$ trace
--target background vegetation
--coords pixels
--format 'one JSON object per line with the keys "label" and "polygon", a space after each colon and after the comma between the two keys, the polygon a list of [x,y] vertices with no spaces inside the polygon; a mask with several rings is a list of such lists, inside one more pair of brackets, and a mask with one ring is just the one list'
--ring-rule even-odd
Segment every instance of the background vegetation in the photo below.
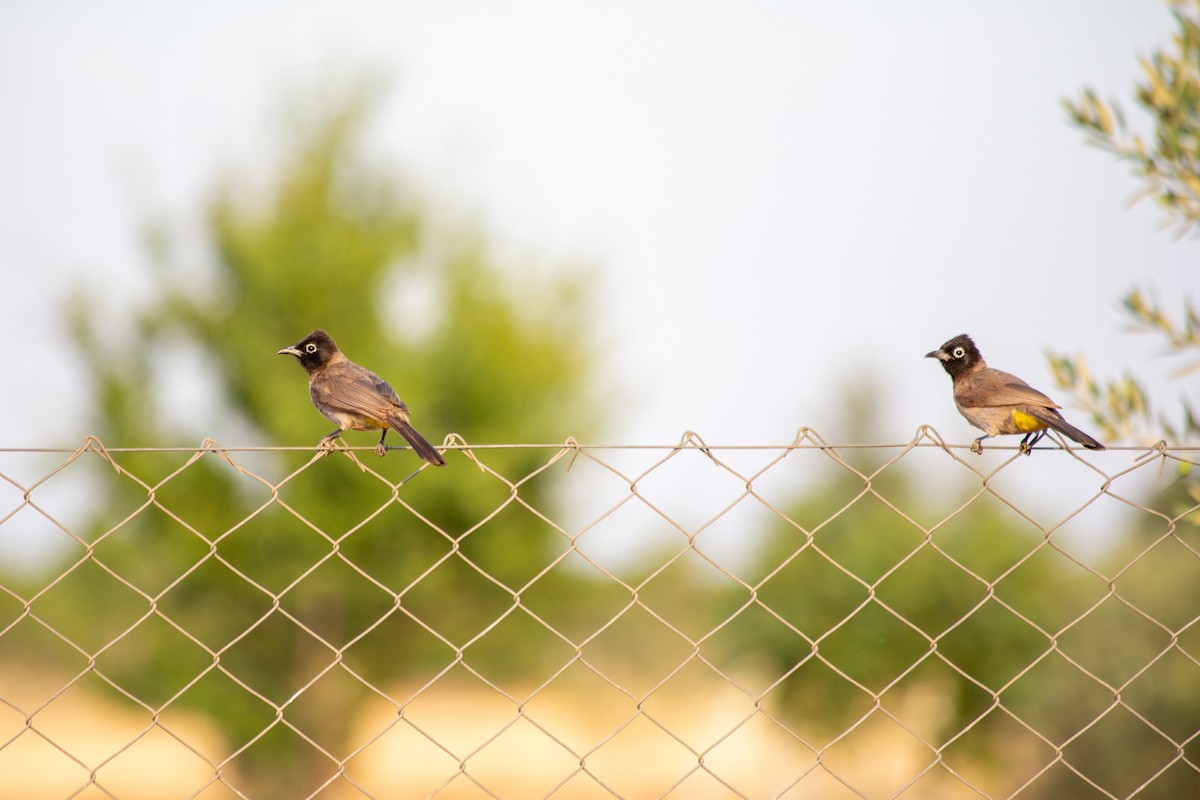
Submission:
{"label": "background vegetation", "polygon": [[[1170,7],[1178,28],[1170,43],[1139,60],[1143,79],[1135,90],[1135,99],[1152,129],[1143,134],[1130,124],[1120,103],[1102,100],[1093,89],[1085,89],[1078,99],[1064,102],[1070,121],[1086,133],[1088,143],[1124,162],[1144,184],[1136,198],[1151,198],[1164,210],[1167,222],[1181,235],[1193,235],[1200,227],[1200,68],[1200,3],[1195,0],[1170,0]],[[1152,441],[1162,438],[1182,443],[1200,436],[1200,415],[1194,383],[1179,396],[1177,413],[1172,403],[1151,395],[1134,371],[1112,380],[1098,380],[1088,367],[1086,358],[1050,354],[1050,363],[1060,386],[1072,390],[1076,400],[1089,410],[1105,435],[1101,438]],[[1152,287],[1134,287],[1121,298],[1121,305],[1132,330],[1152,335],[1157,344],[1149,350],[1158,357],[1175,356],[1179,358],[1178,379],[1200,370],[1200,313],[1190,298],[1160,299]]]}
{"label": "background vegetation", "polygon": [[[488,452],[489,475],[455,452],[446,470],[424,470],[410,453],[326,456],[286,483],[278,502],[216,454],[131,453],[106,477],[86,539],[94,547],[47,571],[52,576],[83,560],[35,604],[38,615],[87,650],[117,690],[155,709],[185,707],[206,715],[220,728],[247,796],[304,797],[329,776],[331,766],[312,756],[312,743],[341,754],[369,691],[330,666],[339,651],[344,665],[374,684],[434,677],[460,660],[492,682],[545,680],[574,651],[539,622],[541,618],[578,641],[597,635],[629,602],[631,594],[584,563],[551,566],[569,545],[551,523],[563,512],[557,473],[543,472],[544,451],[513,449]],[[1129,796],[1172,798],[1200,795],[1196,770],[1168,764],[1181,753],[1197,764],[1200,559],[1193,484],[1179,481],[1094,569],[1082,569],[1027,522],[979,500],[928,536],[910,520],[934,516],[924,477],[901,463],[866,481],[845,470],[798,482],[781,511],[789,520],[746,533],[760,543],[743,580],[716,581],[688,569],[673,571],[663,601],[673,627],[708,631],[736,618],[700,650],[729,674],[765,673],[783,681],[767,705],[813,742],[826,742],[873,708],[920,688],[946,701],[927,738],[948,747],[964,733],[971,757],[999,771],[1030,754],[1060,748],[1072,768],[1053,770],[1024,797]],[[571,264],[538,270],[502,261],[482,231],[440,220],[420,191],[365,146],[379,90],[364,82],[326,107],[298,109],[279,159],[260,184],[232,169],[216,182],[203,210],[210,263],[199,271],[169,227],[151,228],[146,241],[158,264],[155,284],[137,313],[117,325],[79,301],[71,309],[74,337],[89,367],[100,438],[128,445],[191,442],[195,422],[178,385],[163,385],[173,363],[188,365],[189,388],[208,401],[215,429],[275,445],[312,445],[329,426],[309,404],[301,370],[274,351],[324,326],[351,357],[383,374],[410,404],[417,427],[436,443],[446,431],[462,431],[474,443],[580,440],[610,422],[598,377],[603,338],[591,313],[596,276]],[[1101,145],[1138,165],[1150,187],[1186,228],[1198,223],[1195,107],[1200,98],[1200,38],[1195,4],[1179,2],[1177,48],[1149,58],[1139,99],[1159,120],[1153,146],[1127,133],[1116,110],[1087,93],[1070,113]],[[663,647],[661,622],[632,614],[604,644],[609,657],[656,675],[677,665],[678,650]],[[1132,435],[1129,419],[1148,406],[1145,389],[1089,384],[1084,364],[1059,361],[1060,371],[1118,436]],[[1196,313],[1188,306],[1182,327],[1133,292],[1126,307],[1179,348],[1196,346]],[[312,457],[306,451],[273,455],[260,468],[282,480]],[[17,594],[34,596],[42,578],[23,576]],[[936,490],[966,500],[976,488],[951,484]],[[1167,432],[1196,433],[1195,415],[1186,404],[1182,427]],[[1014,735],[1013,715],[1037,725]],[[868,426],[876,413],[865,406],[856,417]],[[521,483],[517,504],[504,480]],[[855,461],[870,476],[880,464]],[[281,704],[287,725],[272,725]]]}
{"label": "background vegetation", "polygon": [[[320,326],[330,331],[346,354],[389,379],[412,409],[414,424],[435,444],[449,431],[469,431],[473,442],[540,442],[589,435],[603,420],[594,383],[599,338],[588,322],[594,277],[578,266],[541,270],[498,262],[483,232],[435,216],[430,204],[387,163],[368,154],[365,133],[383,95],[369,80],[341,92],[329,107],[294,109],[278,164],[259,186],[232,168],[217,182],[205,209],[211,269],[179,261],[186,248],[162,225],[147,236],[159,263],[156,283],[137,316],[118,326],[82,300],[73,306],[73,330],[91,371],[101,440],[158,446],[190,440],[189,409],[172,400],[179,388],[159,386],[164,367],[179,359],[192,366],[188,387],[215,398],[217,430],[277,445],[313,445],[330,426],[308,401],[306,376],[293,360],[274,353]],[[440,668],[460,648],[512,608],[513,596],[555,556],[552,529],[497,510],[509,493],[465,458],[451,453],[448,468],[423,472],[403,489],[404,508],[391,503],[392,486],[365,476],[355,458],[326,457],[291,481],[280,496],[296,514],[274,504],[243,525],[242,520],[270,499],[218,457],[202,458],[157,491],[155,509],[103,536],[146,500],[146,487],[118,475],[105,485],[90,533],[101,568],[78,571],[55,592],[65,629],[86,640],[132,625],[147,608],[121,581],[157,599],[162,611],[199,642],[152,620],[104,660],[106,669],[129,693],[162,701],[185,689],[178,703],[210,713],[237,750],[269,725],[275,712],[219,672],[187,686],[210,656],[199,645],[221,653],[223,665],[271,702],[281,703],[305,686],[306,701],[288,710],[298,729],[320,732],[321,742],[340,744],[366,691],[352,681],[313,681],[330,659],[329,648],[301,628],[301,623],[338,648],[357,640],[346,659],[359,674],[381,682]],[[264,796],[295,797],[325,775],[307,773],[309,745],[282,725],[252,745],[239,762]],[[504,627],[473,646],[476,659],[503,673],[526,669],[540,658],[529,617],[515,614]],[[154,486],[185,464],[186,455],[133,454],[121,465],[143,483]],[[512,450],[489,457],[489,468],[515,481],[535,471],[545,458],[541,452]],[[421,463],[409,453],[397,451],[367,464],[387,481],[400,482]],[[538,593],[552,599],[580,590],[578,583],[554,572],[539,578]],[[523,499],[538,509],[553,509],[556,498],[542,480],[523,485]],[[309,459],[306,451],[265,466],[283,477]],[[309,572],[331,549],[331,538],[340,542],[342,555]],[[70,619],[71,608],[91,608],[104,618]],[[403,592],[403,612],[388,613],[395,600],[387,592]],[[370,434],[347,434],[348,444],[369,445]],[[436,618],[437,637],[419,624]],[[118,598],[93,607],[86,598]],[[472,534],[487,519],[487,535]]]}

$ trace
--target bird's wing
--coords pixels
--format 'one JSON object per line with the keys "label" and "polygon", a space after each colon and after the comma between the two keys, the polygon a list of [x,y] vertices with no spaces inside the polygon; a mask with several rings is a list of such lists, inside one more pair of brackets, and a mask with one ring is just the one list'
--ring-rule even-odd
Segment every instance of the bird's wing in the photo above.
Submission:
{"label": "bird's wing", "polygon": [[956,389],[955,396],[960,405],[967,407],[977,407],[1023,405],[1030,405],[1056,409],[1060,407],[1046,395],[1033,388],[1017,377],[1001,371],[988,368],[966,379]]}
{"label": "bird's wing", "polygon": [[348,362],[329,367],[311,380],[310,388],[314,402],[338,409],[354,412],[381,421],[386,421],[387,415],[399,409],[407,413],[407,408],[390,385],[368,369]]}
{"label": "bird's wing", "polygon": [[407,415],[409,410],[405,403],[401,400],[393,388],[386,382],[373,373],[368,372],[374,382],[374,387],[378,394],[387,400],[393,408],[393,411],[398,410]]}

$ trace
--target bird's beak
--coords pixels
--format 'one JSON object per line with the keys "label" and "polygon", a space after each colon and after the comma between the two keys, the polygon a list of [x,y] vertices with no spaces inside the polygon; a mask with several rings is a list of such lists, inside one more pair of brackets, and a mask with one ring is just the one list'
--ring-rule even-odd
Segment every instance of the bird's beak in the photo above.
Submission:
{"label": "bird's beak", "polygon": [[278,350],[276,354],[284,354],[291,355],[298,358],[301,357],[302,354],[300,350],[293,346],[294,347],[288,347]]}
{"label": "bird's beak", "polygon": [[943,361],[949,360],[947,354],[940,350],[936,350],[930,352],[925,355],[926,358],[936,358]]}

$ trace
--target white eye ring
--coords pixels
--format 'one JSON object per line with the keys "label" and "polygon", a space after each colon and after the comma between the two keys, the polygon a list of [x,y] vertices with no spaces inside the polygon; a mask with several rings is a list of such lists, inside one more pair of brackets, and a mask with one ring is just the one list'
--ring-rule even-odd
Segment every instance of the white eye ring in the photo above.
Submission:
{"label": "white eye ring", "polygon": [[315,343],[308,343],[305,347],[305,351],[310,354],[315,353],[318,349]]}
{"label": "white eye ring", "polygon": [[961,346],[955,348],[952,354],[955,359],[962,358],[965,354],[965,349]]}

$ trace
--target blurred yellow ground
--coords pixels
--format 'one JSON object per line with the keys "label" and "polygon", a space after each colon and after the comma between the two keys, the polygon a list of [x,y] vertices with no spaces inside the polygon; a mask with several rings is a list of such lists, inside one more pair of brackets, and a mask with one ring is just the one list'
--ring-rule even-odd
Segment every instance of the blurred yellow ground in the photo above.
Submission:
{"label": "blurred yellow ground", "polygon": [[[663,797],[711,800],[740,797],[837,798],[891,796],[902,790],[914,797],[975,798],[979,795],[932,763],[936,755],[909,729],[885,714],[875,714],[818,756],[755,707],[752,698],[726,682],[715,680],[653,692],[641,707],[618,691],[586,692],[550,684],[519,709],[517,703],[483,684],[392,687],[389,696],[410,699],[403,717],[384,699],[371,703],[356,722],[345,772],[318,795],[323,799],[435,797],[439,800],[554,797],[558,800]],[[197,797],[201,800],[224,800],[237,796],[214,777],[213,761],[230,750],[215,727],[198,716],[173,712],[162,720],[170,730],[155,725],[151,713],[79,685],[60,692],[62,678],[25,668],[0,675],[1,697],[29,709],[45,703],[27,729],[24,715],[0,702],[0,797],[39,800],[110,798],[145,800]],[[934,692],[912,691],[897,717],[934,723],[945,705]],[[236,768],[223,773],[238,787]],[[317,771],[326,764],[314,749]]]}

